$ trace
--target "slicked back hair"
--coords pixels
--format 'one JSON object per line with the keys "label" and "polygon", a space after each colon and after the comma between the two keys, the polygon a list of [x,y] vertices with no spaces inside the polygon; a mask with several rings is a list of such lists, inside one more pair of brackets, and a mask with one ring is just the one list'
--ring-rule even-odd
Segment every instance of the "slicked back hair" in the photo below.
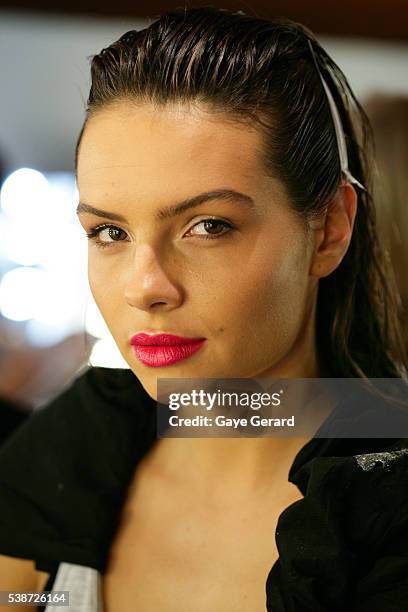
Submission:
{"label": "slicked back hair", "polygon": [[329,206],[340,185],[342,178],[336,135],[328,101],[310,51],[310,41],[321,72],[333,96],[344,131],[351,174],[367,189],[358,191],[357,212],[351,241],[346,254],[334,272],[319,280],[316,318],[316,340],[320,358],[330,375],[336,377],[407,377],[408,361],[401,336],[398,295],[393,275],[377,233],[372,188],[372,174],[374,147],[370,123],[343,73],[306,26],[284,18],[272,21],[238,12],[208,6],[199,8],[176,8],[161,15],[144,29],[129,31],[91,59],[91,84],[84,123],[78,139],[75,156],[76,168],[82,135],[91,116],[110,105],[123,100],[160,106],[175,103],[200,103],[211,111],[221,113],[227,118],[259,127],[264,143],[264,164],[271,176],[276,176],[284,183],[294,210],[306,221]]}

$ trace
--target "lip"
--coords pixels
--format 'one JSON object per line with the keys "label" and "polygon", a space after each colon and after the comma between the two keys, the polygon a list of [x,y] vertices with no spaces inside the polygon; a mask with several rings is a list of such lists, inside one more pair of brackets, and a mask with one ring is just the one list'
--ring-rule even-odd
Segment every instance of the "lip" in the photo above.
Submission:
{"label": "lip", "polygon": [[204,338],[198,338],[184,337],[171,334],[152,334],[140,333],[131,337],[131,344],[138,359],[144,364],[153,367],[158,367],[167,366],[185,359],[189,357],[200,349],[203,345],[206,339]]}
{"label": "lip", "polygon": [[131,337],[130,341],[132,345],[137,346],[169,346],[182,345],[194,343],[205,339],[203,338],[192,338],[179,336],[171,334],[167,334],[163,333],[155,334],[140,333]]}

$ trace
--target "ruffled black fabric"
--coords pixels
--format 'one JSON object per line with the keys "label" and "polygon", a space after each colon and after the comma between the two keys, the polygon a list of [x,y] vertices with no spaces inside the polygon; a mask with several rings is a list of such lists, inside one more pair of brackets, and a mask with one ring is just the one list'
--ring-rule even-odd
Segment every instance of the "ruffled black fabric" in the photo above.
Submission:
{"label": "ruffled black fabric", "polygon": [[[296,612],[300,611],[329,612],[408,612],[408,438],[322,438],[315,437],[300,450],[290,469],[289,480],[298,486],[304,497],[287,508],[280,515],[276,530],[276,540],[279,558],[270,571],[266,582],[267,610],[272,612]],[[361,411],[359,406],[368,404],[357,397],[338,405],[316,435],[330,432],[340,421],[345,430],[353,431],[353,427],[358,425],[362,433],[369,418],[372,424],[373,417],[369,410]],[[398,423],[401,434],[408,436],[408,420],[406,414],[385,401],[381,406],[376,402],[376,416],[381,417],[380,410],[386,411],[389,421]]]}
{"label": "ruffled black fabric", "polygon": [[0,449],[0,553],[23,558],[38,559],[37,568],[46,569],[61,561],[86,565],[103,571],[127,486],[138,461],[155,439],[156,402],[148,395],[130,369],[88,368],[55,399],[35,413],[13,433]]}
{"label": "ruffled black fabric", "polygon": [[[363,432],[369,409],[355,397],[352,402],[346,398],[338,405],[313,438],[297,453],[289,473],[289,478],[305,496],[284,510],[278,520],[275,537],[280,557],[267,575],[265,600],[268,612],[349,612],[408,612],[408,438],[331,438],[340,420],[351,430]],[[156,439],[156,405],[130,370],[94,368],[88,369],[48,405],[32,415],[7,441],[0,450],[0,554],[37,560],[37,568],[55,567],[61,561],[89,566],[103,572],[127,487],[137,464]],[[396,417],[401,436],[408,435],[408,417],[401,412]],[[383,403],[388,415],[397,410]]]}

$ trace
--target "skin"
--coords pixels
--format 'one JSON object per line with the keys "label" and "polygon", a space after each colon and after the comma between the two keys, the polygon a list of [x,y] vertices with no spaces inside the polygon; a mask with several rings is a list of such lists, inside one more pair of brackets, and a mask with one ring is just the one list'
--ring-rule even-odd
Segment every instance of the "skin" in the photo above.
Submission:
{"label": "skin", "polygon": [[[357,196],[350,183],[343,183],[332,203],[319,218],[308,224],[293,211],[285,186],[279,179],[268,176],[261,159],[262,137],[258,130],[211,112],[201,105],[174,104],[159,108],[150,105],[120,101],[100,110],[89,119],[79,150],[77,176],[80,202],[122,216],[127,220],[120,222],[85,212],[78,215],[85,232],[102,223],[110,223],[117,229],[113,236],[103,229],[96,239],[108,245],[101,249],[94,240],[89,240],[88,273],[92,294],[122,355],[149,394],[155,398],[158,377],[195,378],[266,378],[317,377],[325,374],[318,358],[315,337],[315,311],[319,279],[333,272],[347,252],[355,219]],[[265,464],[265,452],[269,460],[286,452],[293,457],[293,447],[287,439],[217,439],[162,439],[156,447],[170,448],[175,471],[184,462],[186,452],[193,467],[199,461],[201,471],[211,479],[220,459],[237,468],[237,479],[253,479]],[[155,330],[190,337],[206,337],[204,346],[190,357],[170,366],[152,367],[143,364],[135,357],[129,338],[137,332]],[[154,215],[158,210],[203,192],[228,187],[250,196],[255,204],[252,208],[239,201],[212,200],[168,219],[156,220]],[[217,223],[213,229],[218,237],[205,239],[209,232],[201,222],[211,217],[227,221],[234,230]]]}

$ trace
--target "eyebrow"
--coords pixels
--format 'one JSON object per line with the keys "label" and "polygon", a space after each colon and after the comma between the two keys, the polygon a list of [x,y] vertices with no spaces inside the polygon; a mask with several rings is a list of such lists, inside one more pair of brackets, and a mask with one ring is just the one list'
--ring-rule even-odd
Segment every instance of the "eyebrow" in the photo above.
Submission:
{"label": "eyebrow", "polygon": [[[182,213],[187,210],[196,207],[205,202],[216,200],[228,201],[233,203],[238,202],[254,208],[255,204],[252,198],[248,195],[232,189],[219,189],[205,192],[204,192],[174,205],[168,206],[159,210],[155,214],[155,220],[161,220],[171,218]],[[98,216],[121,222],[127,222],[126,218],[120,214],[99,209],[85,203],[80,202],[77,207],[76,211],[77,215],[88,213]]]}

